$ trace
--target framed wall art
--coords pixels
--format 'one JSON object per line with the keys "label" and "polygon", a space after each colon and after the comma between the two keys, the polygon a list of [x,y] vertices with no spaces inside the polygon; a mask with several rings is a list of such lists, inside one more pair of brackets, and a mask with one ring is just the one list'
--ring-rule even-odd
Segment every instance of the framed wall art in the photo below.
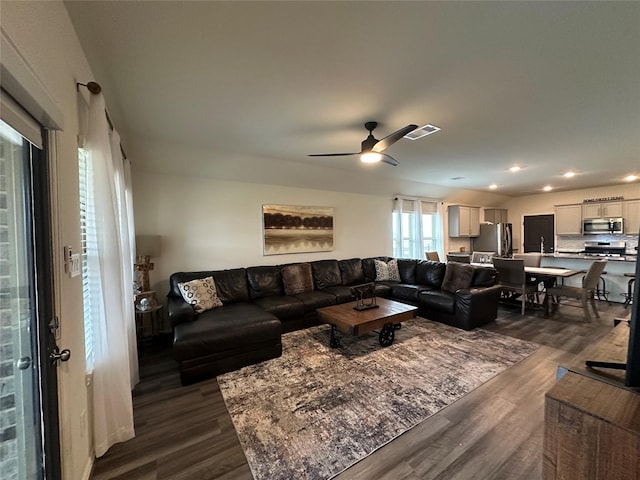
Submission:
{"label": "framed wall art", "polygon": [[332,251],[334,247],[333,230],[334,207],[279,205],[263,205],[263,247],[264,255],[269,255]]}

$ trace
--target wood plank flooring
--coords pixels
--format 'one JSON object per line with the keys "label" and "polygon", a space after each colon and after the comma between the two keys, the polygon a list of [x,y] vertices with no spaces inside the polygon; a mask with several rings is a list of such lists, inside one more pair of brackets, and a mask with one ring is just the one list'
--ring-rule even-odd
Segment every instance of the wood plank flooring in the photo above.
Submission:
{"label": "wood plank flooring", "polygon": [[[621,304],[597,303],[602,318],[585,321],[580,307],[562,306],[554,318],[545,319],[539,311],[521,316],[519,309],[500,307],[498,320],[482,328],[540,344],[541,348],[532,355],[402,435],[336,477],[341,480],[490,479],[540,479],[542,475],[542,454],[544,394],[554,384],[557,365],[568,363],[582,350],[601,339],[613,326],[613,317],[627,315]],[[220,480],[252,480],[251,474],[215,379],[184,387],[180,386],[176,367],[171,357],[170,341],[166,338],[164,343],[141,351],[141,382],[134,391],[135,439],[113,446],[106,455],[96,460],[92,479],[153,480],[159,479]]]}

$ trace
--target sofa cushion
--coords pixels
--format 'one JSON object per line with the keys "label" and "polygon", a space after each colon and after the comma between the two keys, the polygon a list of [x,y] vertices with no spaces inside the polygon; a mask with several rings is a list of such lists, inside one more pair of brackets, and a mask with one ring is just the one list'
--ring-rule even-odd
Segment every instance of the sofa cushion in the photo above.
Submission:
{"label": "sofa cushion", "polygon": [[392,296],[392,286],[391,284],[381,283],[376,283],[375,286],[375,295],[378,297],[387,298],[391,298]]}
{"label": "sofa cushion", "polygon": [[387,262],[380,260],[374,260],[374,263],[376,271],[376,276],[375,281],[391,281],[400,282],[400,276],[398,268],[397,259],[392,259]]}
{"label": "sofa cushion", "polygon": [[262,297],[252,300],[253,303],[265,311],[275,316],[282,321],[297,318],[304,316],[304,306],[302,302],[294,296],[278,295],[272,295],[270,296]]}
{"label": "sofa cushion", "polygon": [[424,286],[400,283],[395,285],[391,286],[392,293],[392,297],[395,299],[417,303],[418,299],[418,293],[421,291],[430,288]]}
{"label": "sofa cushion", "polygon": [[181,293],[185,301],[192,306],[195,311],[199,313],[215,308],[223,306],[222,302],[217,295],[214,279],[210,276],[202,279],[196,279],[186,282],[182,282],[178,284]]}
{"label": "sofa cushion", "polygon": [[474,287],[490,287],[496,284],[497,278],[497,272],[495,268],[491,267],[479,267],[473,266],[474,270],[473,280],[471,285]]}
{"label": "sofa cushion", "polygon": [[342,280],[339,265],[337,260],[320,260],[311,262],[314,283],[316,289],[321,290],[330,287],[342,285]]}
{"label": "sofa cushion", "polygon": [[327,287],[319,291],[334,295],[336,298],[336,303],[339,304],[354,301],[350,286],[336,285],[334,286]]}
{"label": "sofa cushion", "polygon": [[402,283],[409,284],[416,284],[416,267],[417,261],[413,259],[398,259],[397,262],[400,280]]}
{"label": "sofa cushion", "polygon": [[202,313],[197,321],[178,324],[174,329],[174,357],[179,361],[211,355],[217,352],[232,351],[238,348],[246,347],[254,343],[262,343],[271,340],[278,343],[281,333],[281,325],[279,320],[255,305],[248,303],[240,302]]}
{"label": "sofa cushion", "polygon": [[447,264],[439,262],[426,260],[418,260],[416,267],[416,279],[415,283],[432,287],[437,289],[441,288],[444,278]]}
{"label": "sofa cushion", "polygon": [[276,295],[280,295],[284,294],[280,270],[277,266],[258,266],[247,268],[247,279],[249,286],[250,299],[256,299],[268,296]]}
{"label": "sofa cushion", "polygon": [[361,259],[357,258],[351,259],[338,261],[340,272],[341,272],[342,282],[343,285],[355,285],[364,283],[365,279],[362,267]]}
{"label": "sofa cushion", "polygon": [[336,304],[336,296],[326,292],[316,291],[306,292],[295,295],[295,298],[304,304],[304,312],[307,313],[314,312],[318,308],[334,305]]}
{"label": "sofa cushion", "polygon": [[455,305],[455,294],[440,290],[423,290],[418,293],[418,302],[419,306],[448,313],[454,313]]}
{"label": "sofa cushion", "polygon": [[314,288],[311,267],[310,263],[301,263],[297,264],[292,264],[281,266],[281,272],[284,291],[286,295],[295,295],[301,293],[313,291]]}
{"label": "sofa cushion", "polygon": [[446,265],[446,270],[441,289],[448,292],[455,293],[456,290],[461,289],[468,289],[471,285],[474,272],[473,267],[469,264],[465,264],[457,262],[448,262]]}
{"label": "sofa cushion", "polygon": [[244,302],[249,301],[249,292],[247,283],[246,268],[236,268],[227,270],[215,271],[211,273],[214,279],[219,297],[225,305],[235,302]]}

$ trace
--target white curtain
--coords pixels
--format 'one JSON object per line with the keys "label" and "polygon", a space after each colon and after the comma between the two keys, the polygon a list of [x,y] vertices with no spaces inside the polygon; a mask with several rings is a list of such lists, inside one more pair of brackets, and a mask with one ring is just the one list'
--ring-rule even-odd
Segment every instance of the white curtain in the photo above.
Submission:
{"label": "white curtain", "polygon": [[393,215],[395,239],[393,249],[393,256],[397,258],[406,258],[423,259],[425,254],[423,248],[422,233],[422,217],[421,202],[417,200],[398,197],[394,203],[394,213]]}
{"label": "white curtain", "polygon": [[138,379],[138,372],[135,336],[135,319],[133,307],[133,237],[130,198],[130,190],[127,186],[128,173],[124,166],[117,132],[111,131],[106,118],[104,97],[100,94],[91,96],[86,146],[93,171],[92,175],[97,235],[96,243],[88,246],[88,268],[95,276],[91,293],[94,365],[93,370],[93,427],[95,455],[99,457],[104,454],[111,445],[134,437],[133,412],[131,390]]}
{"label": "white curtain", "polygon": [[435,222],[436,242],[436,250],[438,251],[439,257],[443,262],[446,261],[446,254],[444,250],[444,224],[443,220],[444,216],[444,203],[440,201],[436,202],[436,218]]}

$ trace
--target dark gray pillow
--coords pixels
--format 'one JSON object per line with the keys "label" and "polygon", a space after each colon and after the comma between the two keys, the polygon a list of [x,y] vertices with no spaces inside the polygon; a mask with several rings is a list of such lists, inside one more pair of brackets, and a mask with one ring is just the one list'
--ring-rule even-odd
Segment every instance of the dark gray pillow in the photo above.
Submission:
{"label": "dark gray pillow", "polygon": [[299,264],[292,264],[283,266],[281,270],[282,278],[284,289],[286,295],[294,295],[313,291],[313,280],[311,266],[309,263],[303,263]]}
{"label": "dark gray pillow", "polygon": [[446,268],[445,276],[442,285],[442,290],[454,293],[459,289],[468,289],[471,285],[474,271],[472,265],[456,262],[448,262]]}

